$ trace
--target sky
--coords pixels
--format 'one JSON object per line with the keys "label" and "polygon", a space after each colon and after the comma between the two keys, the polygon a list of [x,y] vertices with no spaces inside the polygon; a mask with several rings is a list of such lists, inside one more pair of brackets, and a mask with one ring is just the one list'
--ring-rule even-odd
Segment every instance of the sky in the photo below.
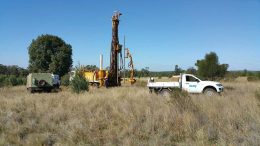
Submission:
{"label": "sky", "polygon": [[123,38],[126,37],[126,47],[129,48],[132,54],[135,68],[139,69],[147,67],[153,71],[167,71],[174,70],[174,66],[177,65],[183,69],[194,67],[197,60],[203,59],[206,53],[214,52],[218,55],[220,64],[225,63],[229,64],[229,70],[260,70],[260,0],[159,0],[155,1],[149,0],[73,0],[0,0],[0,64],[9,65],[17,65],[26,68],[29,62],[28,48],[32,40],[43,34],[50,34],[58,36],[73,47],[73,65],[95,65],[99,66],[99,55],[103,53],[104,59],[104,66],[108,66],[110,58],[110,47],[112,36],[111,16],[115,10],[119,10],[123,14],[120,18],[119,31],[119,41],[123,45]]}

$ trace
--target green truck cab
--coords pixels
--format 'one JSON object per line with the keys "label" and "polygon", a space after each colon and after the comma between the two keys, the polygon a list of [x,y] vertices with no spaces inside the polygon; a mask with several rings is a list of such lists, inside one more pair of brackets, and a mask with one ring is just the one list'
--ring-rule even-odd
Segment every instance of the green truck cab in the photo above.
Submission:
{"label": "green truck cab", "polygon": [[50,92],[52,89],[59,88],[60,84],[60,82],[59,75],[57,75],[49,73],[30,73],[27,77],[27,82],[26,86],[28,91],[32,93],[36,91],[45,91]]}

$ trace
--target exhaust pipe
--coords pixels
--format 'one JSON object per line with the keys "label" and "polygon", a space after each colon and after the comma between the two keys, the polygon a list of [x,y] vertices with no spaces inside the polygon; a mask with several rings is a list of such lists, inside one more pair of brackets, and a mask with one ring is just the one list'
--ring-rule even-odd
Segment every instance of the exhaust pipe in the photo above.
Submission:
{"label": "exhaust pipe", "polygon": [[104,55],[100,54],[100,70],[104,69],[103,68],[103,56]]}

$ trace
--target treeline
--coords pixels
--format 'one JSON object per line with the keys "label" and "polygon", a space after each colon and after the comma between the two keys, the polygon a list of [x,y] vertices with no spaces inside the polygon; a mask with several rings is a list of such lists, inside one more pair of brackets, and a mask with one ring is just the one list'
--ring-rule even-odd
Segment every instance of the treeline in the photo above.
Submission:
{"label": "treeline", "polygon": [[8,86],[25,85],[26,83],[26,77],[28,74],[29,73],[27,69],[22,68],[16,65],[7,66],[5,65],[0,64],[0,87],[4,86]]}
{"label": "treeline", "polygon": [[230,71],[226,74],[225,79],[228,80],[232,80],[238,77],[247,77],[247,80],[250,81],[260,81],[260,71],[249,71],[245,69],[246,70],[240,71]]}
{"label": "treeline", "polygon": [[[202,79],[207,80],[207,78],[203,77],[200,76],[195,68],[189,68],[186,70],[180,68],[180,70],[170,71],[150,71],[142,69],[143,70],[135,70],[135,78],[148,77],[159,77],[157,78],[166,77],[171,77],[174,75],[179,75],[180,73],[184,73],[196,75]],[[260,71],[252,71],[244,70],[242,71],[227,71],[224,76],[218,76],[213,79],[217,80],[221,80],[220,79],[227,81],[233,81],[238,77],[247,77],[247,80],[250,81],[260,81]],[[128,70],[126,70],[126,77],[130,77],[130,71]]]}

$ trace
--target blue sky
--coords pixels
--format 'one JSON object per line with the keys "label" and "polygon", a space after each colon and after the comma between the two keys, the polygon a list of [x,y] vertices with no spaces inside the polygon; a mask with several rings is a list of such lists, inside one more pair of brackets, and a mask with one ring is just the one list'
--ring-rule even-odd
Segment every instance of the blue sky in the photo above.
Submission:
{"label": "blue sky", "polygon": [[229,70],[240,70],[244,69],[253,70],[260,70],[260,0],[163,0],[159,1],[143,0],[73,0],[0,0],[0,64],[11,65],[18,65],[27,68],[29,59],[28,54],[28,47],[33,39],[42,34],[51,34],[59,36],[73,46],[73,64],[92,64],[99,65],[99,54],[103,53],[104,59],[104,66],[109,66],[109,56],[111,37],[111,16],[115,10],[119,10],[123,13],[119,27],[120,43],[123,43],[123,36],[126,35],[126,47],[130,48],[133,56],[135,67],[139,69],[146,67],[156,71],[173,70],[177,63],[181,68],[186,69],[195,65],[196,60],[204,58],[205,54],[213,51],[217,53],[220,63],[226,63],[230,65]]}

